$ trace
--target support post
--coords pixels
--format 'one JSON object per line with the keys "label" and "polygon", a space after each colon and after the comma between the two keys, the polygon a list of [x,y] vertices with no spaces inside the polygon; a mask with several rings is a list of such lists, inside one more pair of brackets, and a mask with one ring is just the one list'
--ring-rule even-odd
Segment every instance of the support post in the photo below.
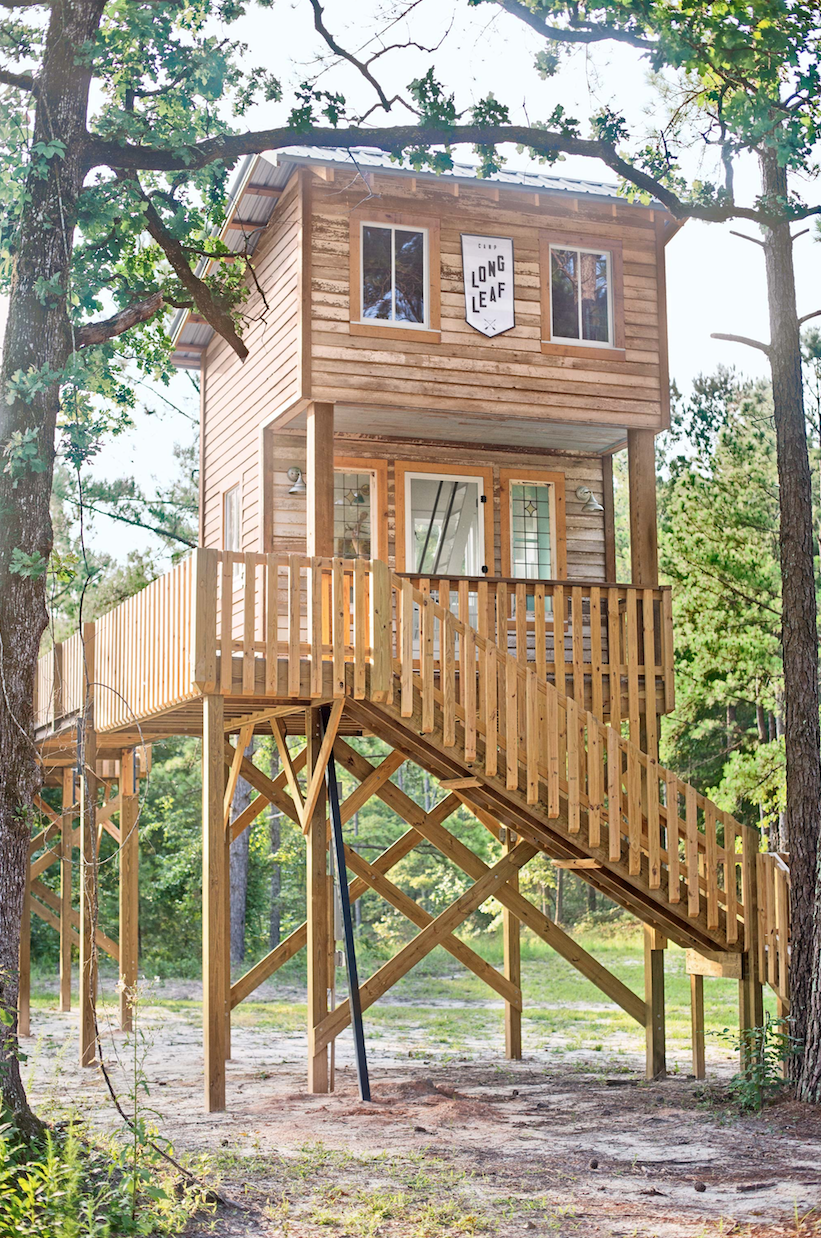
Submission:
{"label": "support post", "polygon": [[[354,1038],[360,1099],[366,1103],[371,1099],[360,997],[358,971],[352,922],[338,784],[334,756],[331,750],[326,767],[326,782],[331,818],[334,853],[343,924],[344,945],[352,1026]],[[330,707],[325,706],[320,710],[321,732],[323,738],[330,716]]]}
{"label": "support post", "polygon": [[[503,907],[503,927],[504,973],[505,977],[520,990],[521,986],[521,952],[520,921],[507,907]],[[510,1060],[522,1060],[522,1011],[506,1000],[505,1005],[505,1057]],[[502,827],[503,839],[503,850],[506,855],[516,845],[516,834],[507,827]],[[508,879],[508,887],[519,890],[518,872]]]}
{"label": "support post", "polygon": [[63,772],[62,803],[60,849],[60,903],[59,984],[60,990],[59,1005],[60,1011],[67,1012],[71,1010],[71,986],[72,942],[71,938],[73,829],[75,796],[75,771],[67,767]]}
{"label": "support post", "polygon": [[664,1078],[666,1073],[664,982],[664,950],[667,944],[666,938],[655,929],[645,926],[644,934],[645,954],[646,1047],[646,1077],[650,1080]]}
{"label": "support post", "polygon": [[695,1079],[702,1081],[706,1076],[704,1011],[703,982],[703,975],[690,974],[691,1010],[692,1048],[693,1072]]}
{"label": "support post", "polygon": [[31,1034],[30,1015],[31,970],[30,966],[31,948],[31,893],[30,860],[27,866],[21,924],[18,963],[18,1014],[17,1029],[19,1037],[27,1037]]}
{"label": "support post", "polygon": [[133,1007],[138,971],[139,862],[138,818],[139,806],[135,749],[121,751],[119,788],[120,798],[119,901],[119,969],[120,975],[119,998],[120,1029],[125,1032],[133,1031]]}
{"label": "support post", "polygon": [[742,1074],[746,1074],[750,1066],[750,1055],[743,1042],[753,1028],[761,1027],[764,1021],[763,998],[763,986],[759,972],[759,940],[758,863],[759,835],[753,827],[745,826],[742,833],[742,894],[744,905],[744,950],[741,956],[741,978],[739,982],[739,1029],[742,1046],[740,1057],[740,1069]]}
{"label": "support post", "polygon": [[96,1019],[97,959],[94,935],[98,916],[96,813],[98,783],[96,773],[96,733],[94,727],[94,624],[85,624],[83,632],[85,663],[84,670],[86,686],[83,722],[79,731],[80,859],[80,922],[79,926],[80,948],[79,982],[80,1020],[79,1050],[81,1066],[92,1066],[96,1058]]}
{"label": "support post", "polygon": [[[307,825],[307,924],[308,1000],[307,1023],[308,1045],[308,1091],[315,1094],[328,1092],[330,1087],[329,1048],[316,1049],[316,1030],[328,1013],[329,967],[328,849],[325,793],[322,789]],[[321,745],[319,709],[306,709],[305,722],[307,746],[306,772],[310,783]]]}
{"label": "support post", "polygon": [[203,697],[202,780],[203,861],[203,1019],[205,1106],[207,1112],[224,1111],[226,1098],[225,1043],[229,997],[223,953],[227,940],[225,887],[227,878],[224,815],[224,704],[222,696],[209,694]]}
{"label": "support post", "polygon": [[306,444],[307,452],[305,481],[307,490],[307,555],[317,557],[332,557],[334,548],[333,525],[334,446],[334,405],[329,403],[313,403],[308,406]]}
{"label": "support post", "polygon": [[658,549],[654,431],[649,429],[628,430],[628,465],[632,584],[644,586],[656,586],[658,582]]}

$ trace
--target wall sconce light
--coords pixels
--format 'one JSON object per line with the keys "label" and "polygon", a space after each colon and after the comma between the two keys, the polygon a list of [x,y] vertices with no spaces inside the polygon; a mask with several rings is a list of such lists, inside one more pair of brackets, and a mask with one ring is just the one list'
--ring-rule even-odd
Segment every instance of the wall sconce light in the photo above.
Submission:
{"label": "wall sconce light", "polygon": [[598,501],[588,487],[580,485],[575,492],[577,498],[583,502],[582,512],[588,514],[598,513],[604,510],[603,506]]}
{"label": "wall sconce light", "polygon": [[302,470],[295,466],[293,466],[287,470],[287,477],[292,483],[288,493],[291,495],[306,496],[307,489]]}

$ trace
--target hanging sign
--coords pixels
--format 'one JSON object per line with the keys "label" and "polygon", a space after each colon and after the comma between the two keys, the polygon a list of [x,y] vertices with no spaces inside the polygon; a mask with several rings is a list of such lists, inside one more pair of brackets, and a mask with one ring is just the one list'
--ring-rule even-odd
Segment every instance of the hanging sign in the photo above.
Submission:
{"label": "hanging sign", "polygon": [[507,238],[461,234],[466,314],[467,323],[485,336],[494,337],[515,327],[514,304],[514,274],[513,241]]}

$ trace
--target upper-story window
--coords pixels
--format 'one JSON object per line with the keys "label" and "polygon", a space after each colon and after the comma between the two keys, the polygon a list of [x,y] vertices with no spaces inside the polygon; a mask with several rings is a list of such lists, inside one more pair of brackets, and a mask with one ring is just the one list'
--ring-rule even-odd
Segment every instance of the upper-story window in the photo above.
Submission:
{"label": "upper-story window", "polygon": [[427,229],[414,229],[387,224],[363,222],[361,226],[361,317],[401,326],[426,326],[428,322],[428,270],[429,266]]}
{"label": "upper-story window", "polygon": [[549,354],[595,357],[605,349],[608,361],[625,361],[624,283],[622,246],[620,240],[586,235],[554,232],[540,234],[541,301],[542,351]]}
{"label": "upper-story window", "polygon": [[384,339],[401,337],[418,345],[440,343],[441,295],[440,226],[437,216],[425,213],[421,215],[390,211],[353,212],[350,219],[350,334]]}
{"label": "upper-story window", "polygon": [[338,557],[371,559],[372,555],[372,501],[373,479],[371,472],[353,472],[336,470],[334,474],[334,555]]}
{"label": "upper-story window", "polygon": [[551,338],[557,342],[574,342],[608,346],[612,345],[612,317],[611,262],[609,252],[591,249],[550,246]]}

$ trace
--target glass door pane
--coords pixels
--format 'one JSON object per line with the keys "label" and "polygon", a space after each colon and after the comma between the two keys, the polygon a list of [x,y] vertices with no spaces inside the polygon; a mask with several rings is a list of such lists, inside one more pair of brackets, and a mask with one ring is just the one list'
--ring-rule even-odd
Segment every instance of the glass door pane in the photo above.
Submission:
{"label": "glass door pane", "polygon": [[409,569],[424,575],[438,576],[479,575],[483,553],[482,529],[479,511],[482,482],[480,478],[407,474],[406,521],[408,544],[406,550]]}

